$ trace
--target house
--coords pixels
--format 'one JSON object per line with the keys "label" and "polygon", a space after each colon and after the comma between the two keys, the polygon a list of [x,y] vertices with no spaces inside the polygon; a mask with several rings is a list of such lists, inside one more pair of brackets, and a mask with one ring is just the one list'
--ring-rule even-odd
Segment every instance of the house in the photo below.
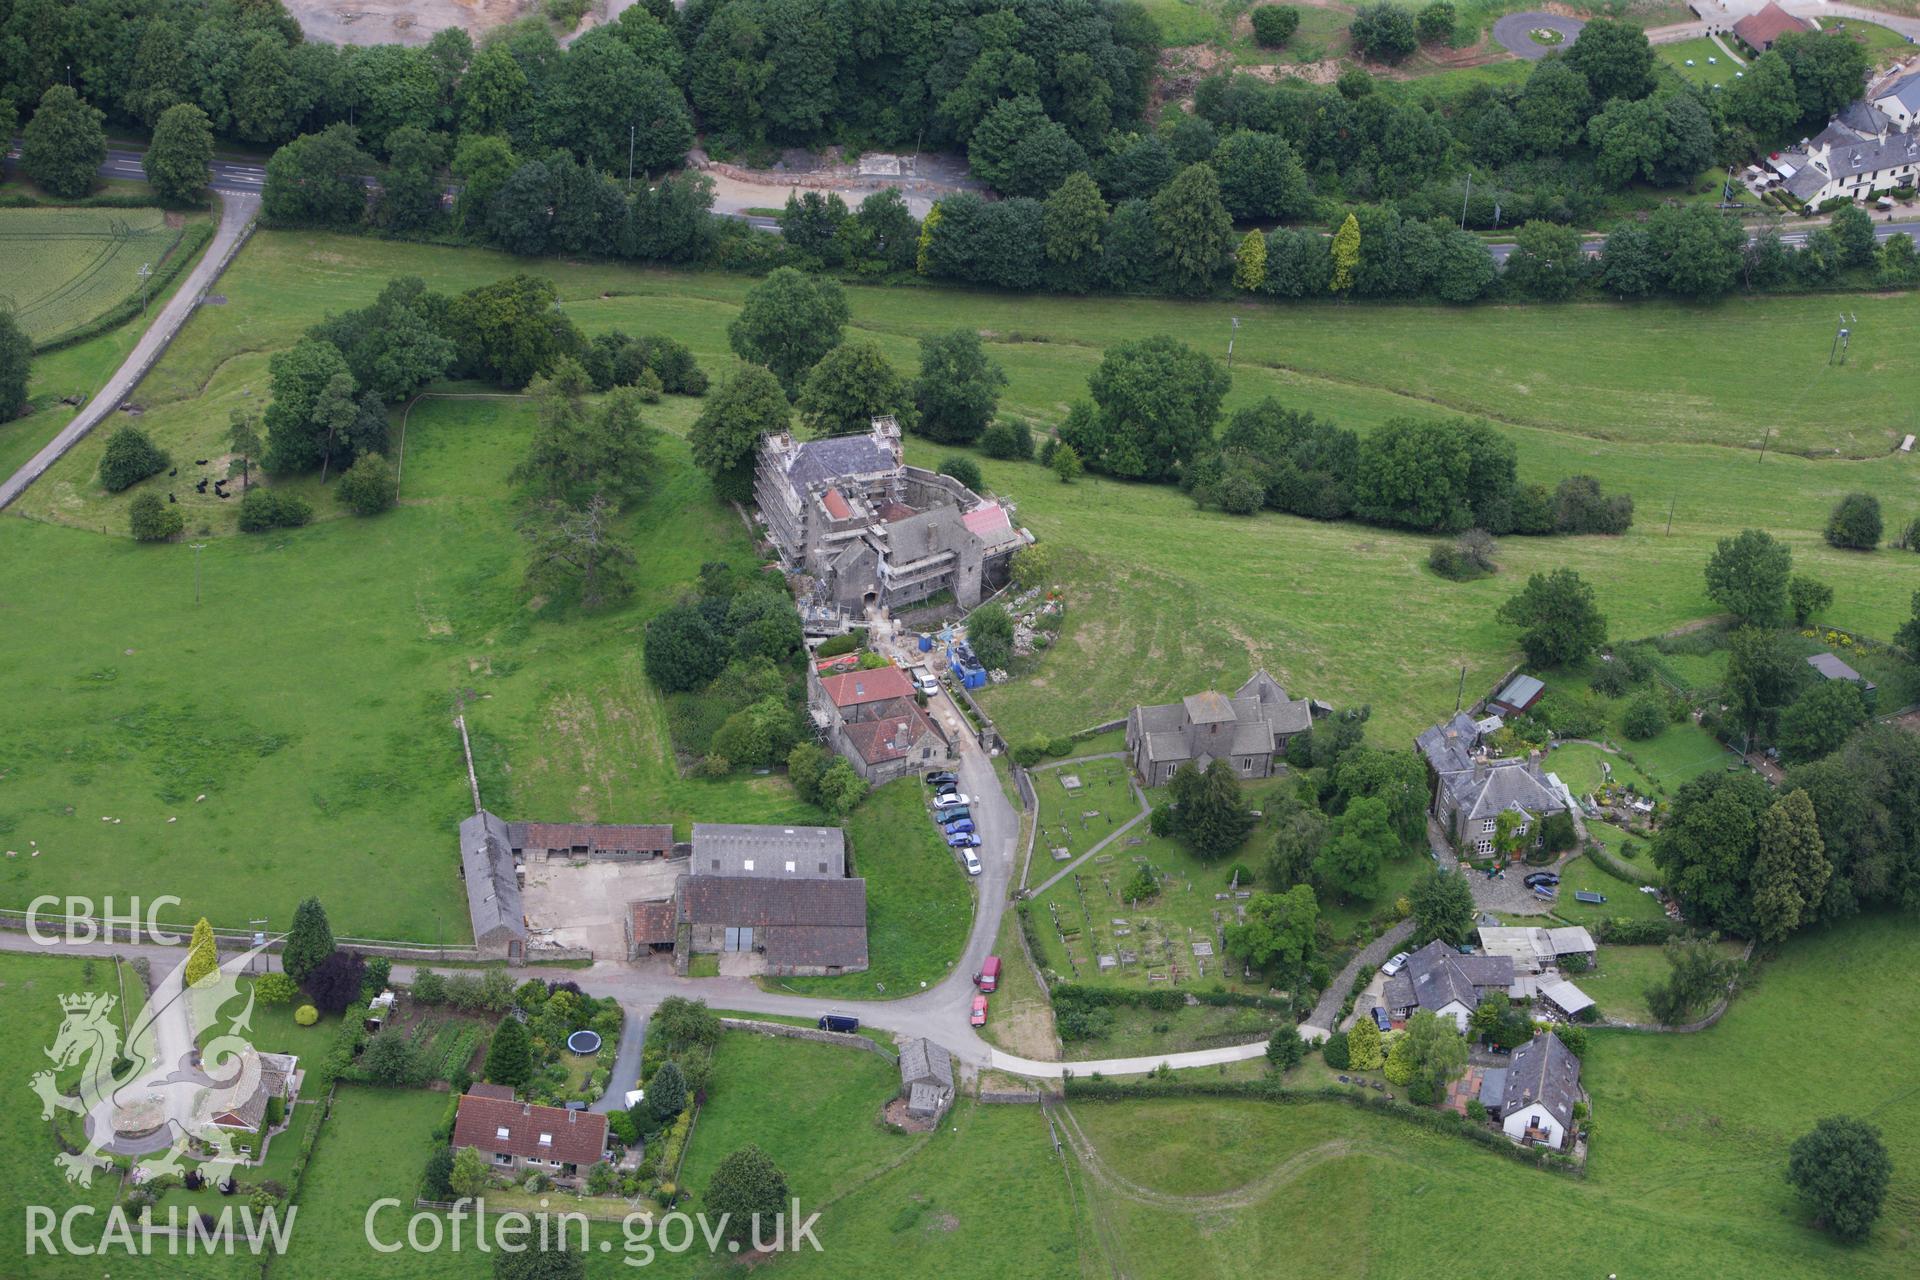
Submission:
{"label": "house", "polygon": [[1763,7],[1733,23],[1733,34],[1756,55],[1770,51],[1780,37],[1791,32],[1809,32],[1815,29],[1809,22],[1785,11],[1778,3],[1769,2]]}
{"label": "house", "polygon": [[954,1092],[951,1056],[944,1047],[922,1037],[906,1041],[901,1047],[899,1061],[900,1095],[906,1102],[907,1114],[914,1119],[937,1121],[953,1100]]}
{"label": "house", "polygon": [[1580,1062],[1552,1032],[1544,1032],[1516,1049],[1505,1072],[1500,1106],[1496,1114],[1505,1133],[1516,1143],[1562,1149],[1573,1128],[1573,1106],[1581,1099]]}
{"label": "house", "polygon": [[264,1124],[271,1098],[289,1101],[296,1096],[300,1077],[297,1056],[262,1052],[248,1048],[238,1057],[239,1073],[222,1077],[226,1082],[233,1083],[257,1072],[255,1088],[245,1099],[238,1102],[218,1099],[212,1090],[202,1094],[196,1110],[200,1121],[227,1130],[249,1133],[258,1132]]}
{"label": "house", "polygon": [[771,538],[789,569],[812,579],[800,611],[811,625],[876,607],[901,608],[947,591],[961,609],[970,609],[1007,581],[1010,559],[1030,538],[1014,525],[1011,505],[979,495],[950,477],[904,464],[899,427],[893,416],[874,417],[869,434],[799,442],[788,432],[764,437],[756,469],[755,498]]}
{"label": "house", "polygon": [[895,665],[828,675],[810,672],[807,684],[810,715],[831,748],[848,760],[865,780],[877,785],[912,772],[931,770],[952,760],[956,754],[946,734],[919,704],[907,674]]}
{"label": "house", "polygon": [[1392,1021],[1403,1022],[1421,1008],[1453,1020],[1464,1034],[1474,1008],[1492,991],[1505,992],[1513,980],[1514,961],[1507,956],[1464,955],[1437,939],[1411,954],[1400,972],[1387,979],[1382,998]]}
{"label": "house", "polygon": [[678,964],[683,974],[691,954],[756,953],[768,973],[780,975],[832,975],[864,971],[868,966],[865,880],[857,878],[780,877],[694,873],[680,880],[676,895],[675,932]]}
{"label": "house", "polygon": [[649,824],[645,825],[516,822],[506,824],[509,847],[519,861],[557,859],[594,860],[632,860],[667,856],[674,849],[673,829],[670,824]]}
{"label": "house", "polygon": [[1544,694],[1544,684],[1537,678],[1523,674],[1516,676],[1487,703],[1491,709],[1505,716],[1519,716],[1525,714]]}
{"label": "house", "polygon": [[1914,183],[1920,176],[1920,129],[1915,122],[1915,112],[1920,110],[1920,74],[1897,81],[1870,102],[1857,100],[1833,118],[1819,134],[1767,159],[1767,163],[1783,180],[1784,189],[1810,207],[1838,197],[1865,200],[1877,192]]}
{"label": "house", "polygon": [[455,1150],[473,1146],[486,1155],[497,1170],[517,1174],[525,1169],[537,1169],[555,1178],[574,1179],[605,1157],[608,1126],[605,1114],[518,1102],[498,1086],[473,1086],[459,1101],[452,1141]]}
{"label": "house", "polygon": [[710,823],[694,823],[692,831],[690,869],[698,875],[732,877],[839,879],[847,875],[844,832],[840,828]]}
{"label": "house", "polygon": [[521,873],[512,848],[508,824],[490,812],[482,810],[461,822],[459,829],[463,875],[469,903],[470,922],[475,945],[483,957],[519,960],[525,957],[528,934],[521,901]]}
{"label": "house", "polygon": [[1581,955],[1591,962],[1596,953],[1595,943],[1586,928],[1575,926],[1550,928],[1528,927],[1483,927],[1477,931],[1484,954],[1511,958],[1516,974],[1535,974],[1557,968],[1568,956]]}
{"label": "house", "polygon": [[1541,842],[1540,822],[1550,815],[1573,810],[1571,797],[1564,785],[1543,769],[1537,751],[1524,760],[1475,757],[1468,769],[1441,777],[1438,786],[1434,813],[1464,856],[1469,848],[1474,856],[1492,856],[1501,812],[1514,811],[1520,819],[1512,829],[1514,837]]}
{"label": "house", "polygon": [[1430,781],[1437,797],[1439,781],[1450,775],[1470,770],[1483,739],[1491,734],[1482,730],[1482,723],[1464,712],[1456,712],[1451,720],[1431,727],[1417,735],[1414,746],[1428,766]]}
{"label": "house", "polygon": [[1212,690],[1186,697],[1180,703],[1134,707],[1127,718],[1125,742],[1136,772],[1147,786],[1164,786],[1181,764],[1191,762],[1204,771],[1216,759],[1228,760],[1237,776],[1260,779],[1273,775],[1276,759],[1283,758],[1293,738],[1311,728],[1312,710],[1307,699],[1290,699],[1283,688],[1263,669],[1246,681],[1231,698]]}
{"label": "house", "polygon": [[1920,118],[1920,71],[1914,71],[1895,79],[1871,95],[1871,106],[1886,116],[1898,128],[1911,130]]}
{"label": "house", "polygon": [[1823,653],[1810,656],[1805,661],[1826,680],[1850,681],[1860,688],[1864,703],[1871,708],[1876,700],[1877,686],[1863,677],[1849,665],[1832,653]]}
{"label": "house", "polygon": [[1570,1021],[1580,1018],[1595,1007],[1595,1002],[1570,981],[1560,980],[1540,986],[1540,999],[1550,1012]]}

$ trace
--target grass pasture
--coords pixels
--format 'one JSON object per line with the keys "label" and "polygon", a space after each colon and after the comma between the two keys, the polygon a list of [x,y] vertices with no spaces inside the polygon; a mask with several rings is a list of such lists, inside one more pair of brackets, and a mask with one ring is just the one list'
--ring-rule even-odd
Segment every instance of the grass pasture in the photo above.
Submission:
{"label": "grass pasture", "polygon": [[0,301],[9,301],[27,335],[39,344],[73,331],[129,297],[138,297],[141,285],[137,272],[146,263],[156,267],[181,237],[178,225],[169,226],[166,213],[156,208],[0,208],[0,254],[9,264],[4,283],[0,283]]}
{"label": "grass pasture", "polygon": [[[1742,66],[1708,36],[1654,47],[1656,60],[1670,68],[1683,79],[1704,88],[1719,84],[1723,92],[1731,86]],[[1693,66],[1686,65],[1689,59]]]}

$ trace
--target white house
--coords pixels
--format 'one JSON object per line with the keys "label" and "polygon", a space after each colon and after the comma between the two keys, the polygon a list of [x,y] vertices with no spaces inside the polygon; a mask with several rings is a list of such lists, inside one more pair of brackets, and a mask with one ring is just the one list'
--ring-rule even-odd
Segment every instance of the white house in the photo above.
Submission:
{"label": "white house", "polygon": [[1573,1128],[1573,1107],[1580,1098],[1580,1062],[1554,1034],[1546,1031],[1515,1050],[1505,1076],[1499,1119],[1507,1136],[1521,1145],[1543,1145],[1556,1150],[1563,1149]]}
{"label": "white house", "polygon": [[1894,125],[1904,129],[1911,129],[1920,115],[1920,70],[1905,75],[1882,87],[1871,99],[1872,106],[1890,118]]}
{"label": "white house", "polygon": [[1920,173],[1920,132],[1912,129],[1915,111],[1920,109],[1920,73],[1895,82],[1870,102],[1857,100],[1833,118],[1820,134],[1768,159],[1771,167],[1782,176],[1786,190],[1810,206],[1841,196],[1864,201],[1874,192],[1914,184]]}

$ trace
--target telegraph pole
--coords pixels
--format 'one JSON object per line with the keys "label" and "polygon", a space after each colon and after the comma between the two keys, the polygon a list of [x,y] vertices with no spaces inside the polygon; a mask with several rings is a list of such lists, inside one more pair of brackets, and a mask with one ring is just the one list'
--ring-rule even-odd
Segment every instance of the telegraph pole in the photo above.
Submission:
{"label": "telegraph pole", "polygon": [[1232,366],[1235,337],[1241,321],[1236,317],[1231,317],[1231,326],[1229,342],[1227,350],[1226,368],[1230,372]]}
{"label": "telegraph pole", "polygon": [[627,186],[630,194],[633,178],[635,141],[637,129],[637,124],[630,123],[629,168],[627,179]]}
{"label": "telegraph pole", "polygon": [[152,273],[151,264],[146,262],[136,273],[141,283],[142,295],[142,314],[145,315],[147,310],[147,292],[148,280]]}
{"label": "telegraph pole", "polygon": [[1464,232],[1471,189],[1471,173],[1467,172],[1465,190],[1463,197],[1461,220],[1461,228]]}
{"label": "telegraph pole", "polygon": [[194,554],[194,561],[195,604],[197,609],[200,603],[200,554],[205,548],[207,544],[190,544]]}

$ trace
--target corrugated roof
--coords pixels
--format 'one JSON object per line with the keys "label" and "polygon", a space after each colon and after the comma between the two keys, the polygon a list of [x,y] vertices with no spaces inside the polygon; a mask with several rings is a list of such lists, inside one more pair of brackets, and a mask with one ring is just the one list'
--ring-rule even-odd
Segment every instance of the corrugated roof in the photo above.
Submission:
{"label": "corrugated roof", "polygon": [[845,876],[845,838],[840,828],[735,824],[695,823],[692,831],[691,868],[696,875],[815,879]]}
{"label": "corrugated roof", "polygon": [[568,850],[582,847],[595,850],[619,850],[657,854],[669,852],[673,844],[673,827],[669,824],[579,824],[527,822],[507,824],[512,847],[522,849]]}

